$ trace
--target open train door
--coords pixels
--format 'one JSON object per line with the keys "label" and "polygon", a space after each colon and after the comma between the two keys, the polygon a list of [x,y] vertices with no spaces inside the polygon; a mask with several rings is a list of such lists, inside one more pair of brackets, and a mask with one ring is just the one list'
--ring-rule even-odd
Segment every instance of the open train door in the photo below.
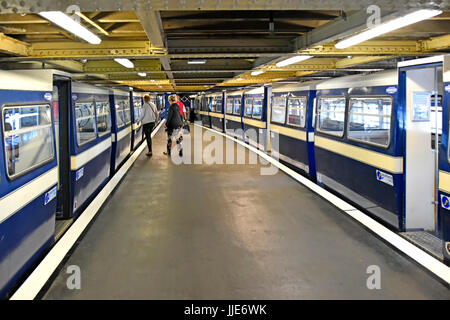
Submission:
{"label": "open train door", "polygon": [[53,81],[53,96],[54,122],[59,173],[57,198],[58,200],[56,217],[57,219],[55,236],[56,240],[66,229],[72,221],[68,220],[71,216],[71,205],[72,201],[71,197],[70,174],[70,117],[69,117],[71,106],[71,78],[66,75],[55,74]]}
{"label": "open train door", "polygon": [[447,134],[443,135],[443,123],[448,124],[448,117],[443,118],[443,97],[444,87],[443,82],[444,56],[433,57],[408,61],[399,63],[399,86],[400,92],[399,111],[403,114],[404,144],[404,189],[402,229],[405,231],[402,235],[439,259],[443,259],[443,248],[440,207],[441,203],[439,188],[440,172],[440,158],[447,158],[447,153],[442,157],[442,141],[447,139]]}

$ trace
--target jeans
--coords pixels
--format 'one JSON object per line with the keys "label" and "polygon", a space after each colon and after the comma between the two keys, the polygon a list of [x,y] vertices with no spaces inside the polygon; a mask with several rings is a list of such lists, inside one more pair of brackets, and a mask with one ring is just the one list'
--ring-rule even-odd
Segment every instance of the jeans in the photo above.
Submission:
{"label": "jeans", "polygon": [[148,152],[152,152],[152,141],[151,134],[155,125],[154,121],[149,123],[143,124],[143,131],[145,135],[147,143],[148,148]]}

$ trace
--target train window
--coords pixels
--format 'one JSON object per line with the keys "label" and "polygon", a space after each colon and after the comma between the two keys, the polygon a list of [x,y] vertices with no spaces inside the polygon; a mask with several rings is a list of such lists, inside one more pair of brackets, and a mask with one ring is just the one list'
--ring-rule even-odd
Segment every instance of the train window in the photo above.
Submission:
{"label": "train window", "polygon": [[251,117],[252,115],[253,99],[251,98],[246,98],[245,101],[245,106],[244,115],[247,117]]}
{"label": "train window", "polygon": [[120,101],[118,101],[116,105],[116,115],[117,127],[120,128],[130,123],[131,122],[131,118],[130,109],[128,101],[124,100]]}
{"label": "train window", "polygon": [[51,111],[50,105],[28,105],[26,106],[8,106],[3,108],[2,116],[4,137],[5,154],[8,178],[14,178],[45,163],[54,159],[53,138]]}
{"label": "train window", "polygon": [[216,111],[221,113],[223,112],[222,105],[222,100],[221,98],[217,98]]}
{"label": "train window", "polygon": [[96,117],[98,136],[102,136],[110,132],[110,122],[109,103],[105,101],[106,102],[96,102]]}
{"label": "train window", "polygon": [[233,113],[239,115],[241,114],[241,99],[239,98],[235,98],[234,101],[234,108]]}
{"label": "train window", "polygon": [[255,98],[253,101],[253,118],[261,119],[262,117],[262,112],[263,100],[259,98]]}
{"label": "train window", "polygon": [[216,111],[216,98],[211,98],[211,111],[214,112]]}
{"label": "train window", "polygon": [[[142,101],[140,97],[139,98],[135,98],[133,102],[133,106],[135,117],[135,118],[136,123],[141,116],[142,112]],[[156,107],[156,98],[154,103],[153,101],[151,102],[155,104]]]}
{"label": "train window", "polygon": [[79,102],[75,104],[76,129],[77,133],[77,142],[79,146],[80,146],[95,139],[96,138],[95,117],[94,107],[93,102]]}
{"label": "train window", "polygon": [[288,111],[287,124],[295,126],[304,127],[305,127],[306,119],[306,106],[307,102],[306,97],[290,97],[288,100]]}
{"label": "train window", "polygon": [[363,97],[359,98],[351,98],[349,104],[349,113],[347,131],[348,139],[355,140],[375,145],[385,147],[389,146],[390,137],[392,101],[391,97]]}
{"label": "train window", "polygon": [[272,122],[285,123],[286,109],[286,97],[274,97],[272,100],[272,107],[271,120]]}
{"label": "train window", "polygon": [[344,131],[345,107],[345,97],[320,97],[317,103],[318,131],[332,135],[337,136],[342,136]]}
{"label": "train window", "polygon": [[232,114],[233,110],[233,105],[234,101],[233,98],[227,98],[226,113]]}

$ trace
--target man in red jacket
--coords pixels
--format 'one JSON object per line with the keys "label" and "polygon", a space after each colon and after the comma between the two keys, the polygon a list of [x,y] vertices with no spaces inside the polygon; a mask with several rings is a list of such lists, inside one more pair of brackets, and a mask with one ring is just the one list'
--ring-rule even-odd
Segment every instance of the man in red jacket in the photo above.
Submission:
{"label": "man in red jacket", "polygon": [[185,121],[186,119],[186,111],[183,101],[182,103],[179,96],[177,96],[177,102],[176,102],[179,106],[180,110],[180,114]]}

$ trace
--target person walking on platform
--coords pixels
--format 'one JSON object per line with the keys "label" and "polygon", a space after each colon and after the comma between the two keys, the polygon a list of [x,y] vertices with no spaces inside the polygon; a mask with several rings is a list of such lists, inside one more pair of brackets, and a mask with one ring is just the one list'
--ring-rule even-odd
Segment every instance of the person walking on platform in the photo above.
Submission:
{"label": "person walking on platform", "polygon": [[179,105],[180,109],[180,115],[184,118],[182,119],[187,120],[186,117],[186,109],[184,104],[181,100],[179,96],[177,96],[177,101],[175,102]]}
{"label": "person walking on platform", "polygon": [[151,134],[154,128],[156,121],[158,117],[158,111],[155,105],[151,100],[150,95],[146,94],[144,97],[144,102],[140,119],[143,125],[143,131],[145,135],[147,143],[148,151],[146,155],[150,157],[152,156],[152,141]]}
{"label": "person walking on platform", "polygon": [[177,103],[177,95],[170,95],[168,99],[170,103],[170,105],[167,112],[167,116],[166,125],[168,137],[167,146],[167,152],[164,152],[165,155],[171,155],[172,142],[172,138],[175,138],[177,144],[180,157],[181,157],[183,153],[182,146],[182,137],[180,136],[181,130],[183,123],[182,117],[180,113],[180,109]]}

